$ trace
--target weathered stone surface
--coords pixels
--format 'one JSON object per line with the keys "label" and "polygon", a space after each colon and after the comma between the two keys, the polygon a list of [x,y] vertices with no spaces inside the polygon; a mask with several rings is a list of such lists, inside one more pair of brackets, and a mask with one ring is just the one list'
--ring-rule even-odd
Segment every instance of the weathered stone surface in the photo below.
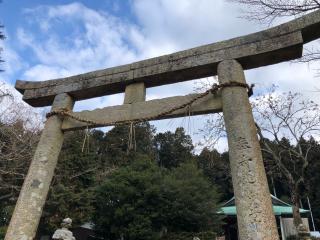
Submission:
{"label": "weathered stone surface", "polygon": [[[57,116],[52,116],[47,121],[44,128],[39,142],[21,191],[8,229],[6,235],[5,240],[30,240],[34,239],[45,202],[54,171],[63,141],[63,133],[61,130],[62,119]],[[55,97],[52,108],[53,109],[64,107],[71,110],[73,106],[73,100],[66,94],[60,94]]]}
{"label": "weathered stone surface", "polygon": [[[155,60],[151,59],[145,61],[150,63],[139,62],[133,63],[131,68],[127,72],[115,73],[106,71],[105,75],[100,76],[92,74],[79,77],[74,77],[58,80],[54,80],[55,84],[47,83],[50,85],[39,88],[27,89],[24,92],[24,100],[32,106],[41,106],[50,105],[54,96],[62,92],[66,92],[72,95],[75,100],[79,100],[111,94],[123,92],[126,85],[139,81],[145,83],[146,87],[151,87],[193,79],[211,76],[215,74],[214,72],[218,63],[223,60],[233,58],[238,59],[247,69],[272,64],[297,58],[301,56],[302,50],[302,38],[300,32],[296,32],[275,38],[262,40],[259,42],[251,42],[241,45],[239,41],[234,41],[233,46],[223,46],[223,42],[214,44],[211,49],[207,46],[201,47],[207,50],[207,53],[202,49],[193,49],[169,55],[166,61],[152,64]],[[17,81],[16,88],[22,91],[22,81]]]}
{"label": "weathered stone surface", "polygon": [[[113,122],[126,121],[134,120],[134,119],[154,116],[173,107],[189,101],[194,98],[197,94],[189,94],[191,95],[172,97],[142,102],[135,102],[131,104],[125,104],[117,106],[113,106],[100,109],[97,109],[90,111],[75,112],[74,115],[83,118],[93,120],[97,122],[105,122],[105,124],[98,126],[106,126],[113,125]],[[205,97],[196,101],[196,102],[191,105],[190,110],[191,115],[197,115],[217,112],[221,112],[222,106],[220,94],[214,95],[210,94]],[[66,131],[97,127],[97,125],[83,123],[70,118],[66,117],[62,125],[62,130]],[[154,118],[154,120],[165,119],[186,116],[188,115],[189,110],[185,109],[181,109],[164,116]]]}
{"label": "weathered stone surface", "polygon": [[277,63],[301,57],[303,44],[320,37],[320,11],[317,11],[292,21],[267,30],[244,36],[179,52],[134,63],[102,70],[87,73],[75,76],[41,82],[17,81],[16,87],[20,92],[24,93],[24,100],[32,106],[45,106],[51,104],[55,95],[65,92],[70,94],[75,100],[79,100],[122,92],[124,91],[127,85],[137,82],[144,82],[146,87],[151,87],[215,75],[217,70],[218,63],[224,60],[231,59],[235,59],[242,64],[243,69],[248,69]]}
{"label": "weathered stone surface", "polygon": [[146,88],[144,83],[143,82],[139,83],[134,83],[127,86],[126,85],[125,92],[124,104],[130,104],[136,102],[144,102],[146,98]]}
{"label": "weathered stone surface", "polygon": [[[223,111],[226,127],[228,139],[230,164],[237,211],[238,228],[240,240],[279,240],[275,218],[272,208],[271,200],[264,167],[261,152],[251,108],[248,98],[246,89],[241,87],[228,87],[223,89],[221,93],[223,105]],[[245,79],[243,70],[240,64],[234,60],[228,60],[220,63],[218,67],[218,77],[220,83],[226,83],[230,81],[236,81],[241,83],[245,83]]]}

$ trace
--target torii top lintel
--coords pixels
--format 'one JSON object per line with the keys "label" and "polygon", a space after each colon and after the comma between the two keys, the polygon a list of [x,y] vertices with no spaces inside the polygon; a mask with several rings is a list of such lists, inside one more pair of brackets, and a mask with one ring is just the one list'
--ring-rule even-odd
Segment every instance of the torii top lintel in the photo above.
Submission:
{"label": "torii top lintel", "polygon": [[33,106],[38,107],[51,105],[55,96],[61,93],[67,93],[77,100],[87,99],[115,93],[123,92],[127,85],[137,82],[144,82],[146,87],[150,87],[163,85],[216,75],[218,62],[228,59],[235,59],[240,62],[244,69],[250,69],[273,64],[298,58],[302,56],[302,50],[303,44],[311,41],[320,38],[320,10],[318,10],[291,21],[269,29],[244,36],[235,38],[182,51],[129,64],[91,72],[69,77],[39,82],[17,80],[15,88],[24,94],[23,100]]}

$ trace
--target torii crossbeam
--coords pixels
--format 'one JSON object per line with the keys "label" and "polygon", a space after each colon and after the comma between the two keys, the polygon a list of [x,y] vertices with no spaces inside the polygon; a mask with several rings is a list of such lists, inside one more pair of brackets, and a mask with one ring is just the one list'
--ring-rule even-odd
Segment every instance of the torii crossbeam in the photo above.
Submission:
{"label": "torii crossbeam", "polygon": [[[240,37],[179,52],[134,63],[64,78],[38,82],[17,80],[16,87],[23,95],[23,100],[32,106],[39,107],[52,105],[53,112],[63,108],[79,118],[91,119],[92,123],[84,123],[76,118],[55,115],[48,117],[33,159],[21,191],[6,235],[5,240],[32,240],[35,236],[59,154],[63,141],[63,133],[66,131],[113,124],[117,122],[130,121],[138,117],[160,119],[177,117],[185,115],[185,109],[179,109],[160,116],[155,113],[198,97],[197,94],[145,101],[145,92],[146,88],[217,75],[220,84],[236,83],[240,84],[220,89],[218,93],[209,94],[191,104],[189,108],[193,115],[219,112],[223,111],[227,131],[232,178],[236,201],[239,235],[241,240],[274,240],[279,239],[275,219],[273,213],[261,152],[250,105],[246,89],[240,86],[246,83],[243,70],[279,63],[301,57],[304,44],[320,37],[320,11],[318,10],[297,19],[263,31]],[[75,101],[112,94],[125,92],[124,104],[91,111],[71,112]],[[94,122],[103,122],[103,124],[94,124]]]}

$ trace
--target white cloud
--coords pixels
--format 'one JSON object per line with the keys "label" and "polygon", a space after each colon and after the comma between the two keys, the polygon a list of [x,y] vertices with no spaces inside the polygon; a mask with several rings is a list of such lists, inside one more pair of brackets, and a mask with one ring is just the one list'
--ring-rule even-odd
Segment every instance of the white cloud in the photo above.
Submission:
{"label": "white cloud", "polygon": [[247,71],[246,72],[247,81],[256,84],[256,92],[265,92],[270,89],[271,85],[276,85],[280,91],[287,92],[289,91],[302,93],[305,97],[311,99],[320,104],[319,93],[317,90],[320,84],[318,82],[315,76],[315,72],[311,69],[316,66],[312,65],[287,62],[279,64],[256,69]]}
{"label": "white cloud", "polygon": [[[24,28],[18,28],[17,33],[18,39],[23,46],[27,47],[33,51],[34,55],[39,63],[31,67],[24,72],[22,78],[37,81],[68,76],[107,67],[119,65],[132,62],[139,59],[140,49],[143,46],[144,38],[135,25],[125,22],[104,12],[96,11],[78,3],[54,6],[40,6],[34,9],[28,9],[24,12],[29,16],[35,16],[31,23],[36,25],[41,31],[32,30]],[[123,100],[123,94],[109,96],[82,101],[76,103],[75,109],[79,110],[99,108],[111,105],[122,104]],[[59,24],[68,25],[67,28],[75,26],[67,36],[59,36]],[[58,22],[61,19],[65,19],[63,23]],[[41,34],[46,34],[43,40]]]}
{"label": "white cloud", "polygon": [[11,78],[19,71],[28,66],[28,64],[24,62],[16,51],[11,47],[9,43],[10,43],[11,39],[7,32],[5,34],[7,38],[3,41],[0,41],[0,49],[2,49],[1,53],[1,57],[4,61],[0,66],[0,68],[5,71],[0,73],[0,80],[9,82],[13,82],[16,80]]}
{"label": "white cloud", "polygon": [[[53,72],[58,68],[65,69],[64,74],[76,74],[107,67],[128,63],[138,59],[134,45],[130,45],[131,33],[133,39],[139,38],[139,33],[135,30],[135,26],[121,21],[116,17],[90,9],[79,3],[72,4],[56,6],[41,6],[35,9],[29,9],[25,14],[36,15],[37,20],[35,24],[42,30],[50,27],[50,31],[46,31],[46,37],[39,36],[39,32],[34,32],[19,28],[17,34],[20,43],[32,49],[39,62],[43,65],[54,67]],[[69,30],[66,36],[62,36],[59,27],[64,27]]]}
{"label": "white cloud", "polygon": [[52,79],[59,78],[65,76],[70,75],[70,72],[68,70],[61,67],[55,66],[51,66],[39,64],[30,68],[25,71],[22,78],[34,81],[38,81],[46,79]]}
{"label": "white cloud", "polygon": [[239,11],[238,6],[230,3],[224,0],[206,1],[208,0],[175,0],[174,3],[170,0],[156,0],[152,1],[146,0],[137,0],[133,2],[134,11],[142,27],[142,31],[148,38],[154,47],[160,47],[164,44],[173,46],[174,50],[179,50],[196,46],[201,44],[210,43],[248,33],[258,29],[258,26],[247,22],[242,19],[237,18]]}

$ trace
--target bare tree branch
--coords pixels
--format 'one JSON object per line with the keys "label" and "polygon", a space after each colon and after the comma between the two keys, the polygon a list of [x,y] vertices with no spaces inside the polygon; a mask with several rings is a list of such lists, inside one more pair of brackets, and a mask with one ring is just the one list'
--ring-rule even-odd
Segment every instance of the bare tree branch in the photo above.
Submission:
{"label": "bare tree branch", "polygon": [[[242,17],[251,21],[256,21],[260,23],[265,24],[271,25],[275,20],[282,18],[288,18],[292,17],[295,18],[305,14],[311,11],[320,10],[320,5],[319,0],[230,0],[228,1],[238,3],[246,7],[243,13]],[[304,50],[303,57],[292,62],[308,63],[320,60],[320,48],[305,48]]]}

